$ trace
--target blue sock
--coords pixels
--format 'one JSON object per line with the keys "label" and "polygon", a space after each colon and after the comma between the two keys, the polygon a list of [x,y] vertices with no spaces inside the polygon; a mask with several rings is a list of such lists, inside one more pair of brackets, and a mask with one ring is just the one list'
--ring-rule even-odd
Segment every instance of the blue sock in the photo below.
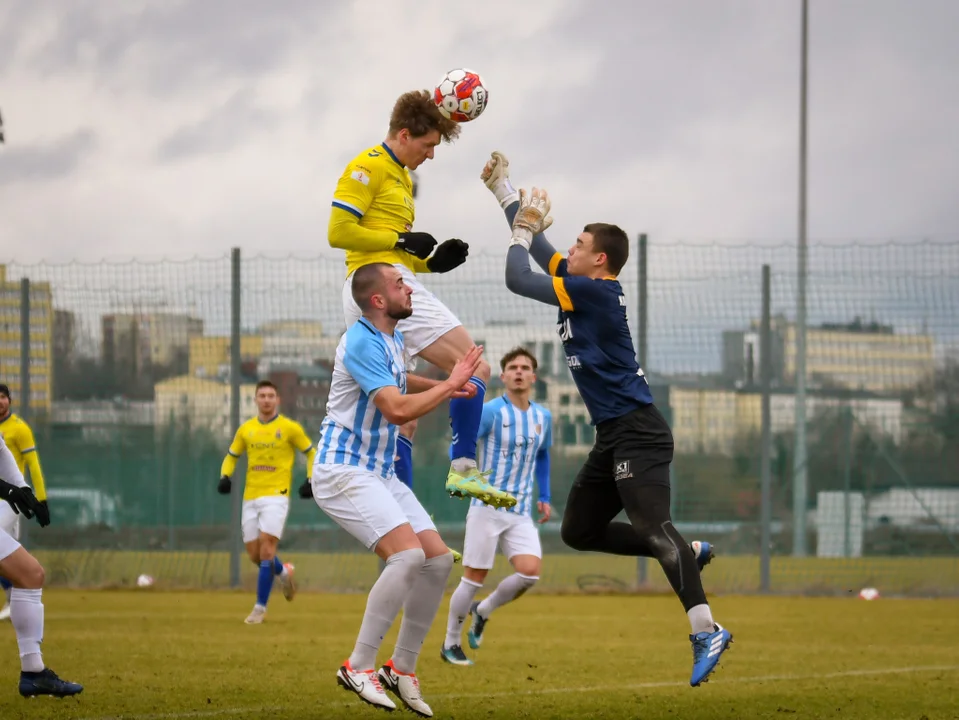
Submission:
{"label": "blue sock", "polygon": [[398,434],[396,446],[396,457],[394,465],[394,470],[396,475],[401,482],[411,489],[413,488],[412,447],[412,441],[404,436]]}
{"label": "blue sock", "polygon": [[474,397],[467,399],[455,399],[450,401],[450,415],[453,438],[452,449],[452,459],[466,458],[475,461],[477,438],[481,421],[486,389],[486,384],[474,375],[470,380],[477,388],[477,392]]}
{"label": "blue sock", "polygon": [[283,570],[283,564],[279,557],[275,555],[273,562],[273,571],[275,575],[280,575]]}
{"label": "blue sock", "polygon": [[265,607],[268,601],[274,580],[273,567],[273,560],[262,560],[260,564],[257,586],[257,604]]}
{"label": "blue sock", "polygon": [[0,586],[4,591],[8,590],[12,588],[12,583],[4,577],[0,577]]}

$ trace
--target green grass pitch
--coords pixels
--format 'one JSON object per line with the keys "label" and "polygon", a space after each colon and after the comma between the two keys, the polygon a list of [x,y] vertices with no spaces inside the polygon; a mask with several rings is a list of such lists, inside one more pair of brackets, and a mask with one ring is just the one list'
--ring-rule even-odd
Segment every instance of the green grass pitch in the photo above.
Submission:
{"label": "green grass pitch", "polygon": [[[655,595],[552,595],[534,592],[494,614],[482,650],[471,652],[477,665],[466,669],[445,664],[437,656],[445,628],[446,601],[423,650],[419,671],[423,691],[437,718],[477,719],[502,718],[908,718],[912,720],[959,718],[959,662],[954,649],[959,626],[959,600],[804,598],[723,595],[713,598],[714,615],[733,632],[736,640],[710,683],[695,689],[688,687],[691,659],[686,618],[674,597]],[[289,605],[275,592],[266,625],[243,625],[253,600],[251,593],[57,589],[45,593],[46,620],[45,659],[59,674],[87,686],[80,698],[23,700],[17,693],[16,643],[11,625],[0,625],[4,669],[0,676],[0,719],[44,718],[158,720],[217,718],[360,718],[381,716],[335,684],[334,672],[351,649],[364,607],[364,595],[301,593]],[[387,637],[380,660],[386,660],[396,629]]]}

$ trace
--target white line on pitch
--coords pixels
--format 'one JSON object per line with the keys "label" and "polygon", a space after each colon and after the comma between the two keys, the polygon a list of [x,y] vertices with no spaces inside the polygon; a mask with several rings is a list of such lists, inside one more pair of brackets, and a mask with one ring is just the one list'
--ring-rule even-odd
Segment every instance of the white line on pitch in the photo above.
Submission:
{"label": "white line on pitch", "polygon": [[[879,669],[846,670],[827,673],[796,675],[787,674],[724,678],[720,682],[724,684],[822,680],[851,677],[892,675],[927,672],[959,672],[959,665],[943,665],[939,666],[917,666]],[[688,683],[676,681],[657,681],[609,686],[556,687],[506,692],[482,693],[442,693],[430,694],[430,698],[464,699],[491,698],[596,692],[628,691],[674,687],[688,687]],[[186,720],[192,718],[209,718],[232,715],[247,715],[260,712],[272,712],[287,709],[283,706],[260,706],[254,707],[147,714],[124,714],[113,716],[84,717],[80,720]],[[325,707],[340,707],[353,703],[327,703]]]}

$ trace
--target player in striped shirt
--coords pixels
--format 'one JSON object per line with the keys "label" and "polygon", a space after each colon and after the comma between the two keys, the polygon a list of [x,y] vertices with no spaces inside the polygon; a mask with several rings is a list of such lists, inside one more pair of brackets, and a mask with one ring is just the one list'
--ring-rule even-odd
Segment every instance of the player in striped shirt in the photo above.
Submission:
{"label": "player in striped shirt", "polygon": [[[450,600],[447,634],[440,656],[451,664],[472,665],[461,647],[462,628],[467,614],[473,616],[468,638],[471,649],[479,649],[488,617],[496,609],[518,598],[533,586],[539,578],[542,554],[538,531],[531,517],[534,480],[539,492],[536,504],[540,523],[546,523],[551,515],[549,475],[549,450],[552,438],[551,416],[548,410],[530,400],[531,389],[536,379],[537,359],[524,348],[514,348],[501,359],[501,379],[506,389],[505,395],[484,404],[479,436],[480,468],[490,472],[489,483],[517,498],[517,505],[507,509],[495,509],[473,500],[467,515],[463,557],[464,575]],[[502,580],[487,598],[479,603],[472,601],[494,564],[497,543],[516,572]]]}
{"label": "player in striped shirt", "polygon": [[[337,348],[327,410],[323,423],[311,480],[315,502],[331,519],[386,562],[369,594],[366,609],[353,652],[337,671],[337,683],[371,705],[393,711],[397,707],[384,691],[384,685],[415,713],[429,718],[433,712],[422,697],[415,671],[419,652],[440,605],[454,560],[427,512],[409,488],[397,478],[394,463],[399,426],[426,414],[448,399],[475,397],[476,387],[470,382],[480,362],[482,349],[475,346],[456,364],[444,382],[407,374],[408,355],[397,323],[413,314],[412,290],[399,269],[385,261],[360,266],[352,275],[351,294],[363,316],[345,332]],[[377,671],[375,667],[378,648],[402,608],[403,617],[392,658]]]}

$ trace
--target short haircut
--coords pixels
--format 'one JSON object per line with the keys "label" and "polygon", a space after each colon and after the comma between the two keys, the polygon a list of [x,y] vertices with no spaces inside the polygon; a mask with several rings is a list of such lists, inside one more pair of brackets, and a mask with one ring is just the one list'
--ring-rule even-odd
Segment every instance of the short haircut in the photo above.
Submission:
{"label": "short haircut", "polygon": [[443,141],[450,143],[458,137],[461,129],[458,123],[443,116],[439,111],[429,92],[425,90],[406,92],[396,101],[390,117],[389,134],[394,135],[404,129],[408,130],[413,138],[422,137],[434,131],[438,131]]}
{"label": "short haircut", "polygon": [[505,371],[507,365],[518,357],[524,357],[528,358],[534,372],[538,370],[538,363],[535,357],[530,351],[523,347],[516,347],[507,352],[500,360],[501,370]]}
{"label": "short haircut", "polygon": [[351,292],[354,300],[359,308],[364,312],[369,309],[372,295],[383,290],[384,269],[394,267],[388,263],[378,262],[361,266],[353,274]]}
{"label": "short haircut", "polygon": [[605,253],[607,257],[606,263],[609,270],[613,275],[618,275],[627,262],[629,255],[629,241],[625,231],[615,225],[604,223],[592,223],[584,226],[584,232],[590,233],[593,238],[593,252],[598,253]]}
{"label": "short haircut", "polygon": [[255,395],[261,388],[272,388],[278,395],[278,391],[275,384],[269,380],[262,380],[256,383],[255,390]]}

